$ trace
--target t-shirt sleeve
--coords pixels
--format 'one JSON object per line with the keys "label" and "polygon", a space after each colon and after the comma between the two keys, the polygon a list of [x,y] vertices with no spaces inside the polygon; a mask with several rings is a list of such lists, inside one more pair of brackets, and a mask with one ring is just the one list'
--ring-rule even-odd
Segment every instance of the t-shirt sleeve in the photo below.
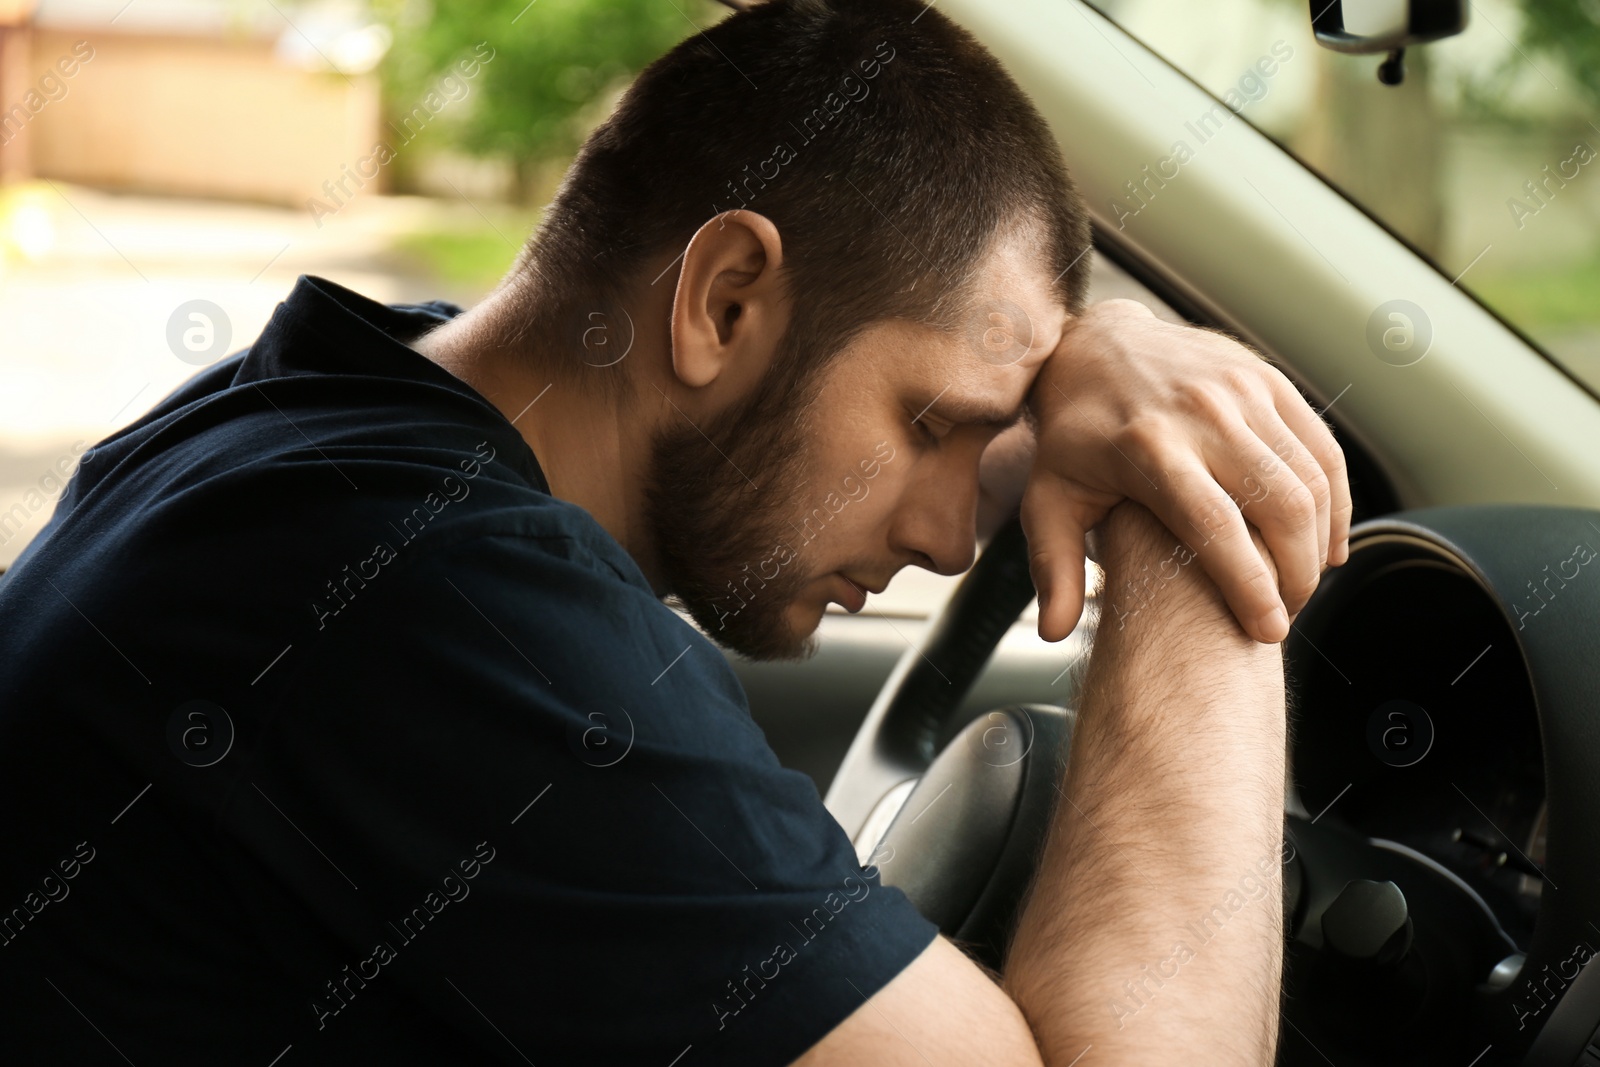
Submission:
{"label": "t-shirt sleeve", "polygon": [[317,633],[296,669],[285,673],[242,784],[228,797],[219,824],[265,873],[248,892],[284,959],[304,959],[292,939],[321,939],[320,970],[304,974],[307,1029],[332,1030],[382,987],[458,1029],[474,1056],[504,1063],[584,1062],[789,1064],[916,958],[937,933],[901,893],[861,866],[808,776],[781,766],[748,711],[741,687],[722,655],[704,636],[577,539],[491,533],[438,544],[365,582]]}

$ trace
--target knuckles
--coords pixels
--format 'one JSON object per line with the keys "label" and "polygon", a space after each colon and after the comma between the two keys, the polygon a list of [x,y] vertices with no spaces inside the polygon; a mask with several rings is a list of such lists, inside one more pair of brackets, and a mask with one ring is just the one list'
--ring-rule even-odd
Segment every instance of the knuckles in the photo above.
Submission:
{"label": "knuckles", "polygon": [[1165,450],[1170,431],[1167,420],[1160,415],[1144,413],[1136,415],[1124,423],[1112,436],[1113,443],[1135,463],[1142,466],[1154,462]]}
{"label": "knuckles", "polygon": [[1172,391],[1172,403],[1174,408],[1189,417],[1212,423],[1218,423],[1224,420],[1231,411],[1238,411],[1238,402],[1211,381],[1192,379],[1176,384]]}
{"label": "knuckles", "polygon": [[1295,484],[1284,491],[1280,510],[1283,514],[1281,520],[1287,532],[1294,536],[1302,536],[1315,532],[1318,519],[1317,502],[1311,490],[1303,484]]}

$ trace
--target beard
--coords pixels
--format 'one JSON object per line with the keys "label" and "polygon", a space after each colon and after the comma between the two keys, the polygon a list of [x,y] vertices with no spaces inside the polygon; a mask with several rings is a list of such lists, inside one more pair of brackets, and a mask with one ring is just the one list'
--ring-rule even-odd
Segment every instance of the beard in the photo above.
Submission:
{"label": "beard", "polygon": [[[772,371],[775,381],[696,428],[679,412],[653,437],[645,509],[665,585],[710,639],[752,660],[808,659],[818,646],[814,633],[796,634],[787,615],[800,590],[815,577],[801,558],[805,543],[792,521],[809,454],[808,416],[823,375],[820,366],[808,371]],[[809,360],[796,361],[792,333],[774,356],[775,368],[805,367]]]}

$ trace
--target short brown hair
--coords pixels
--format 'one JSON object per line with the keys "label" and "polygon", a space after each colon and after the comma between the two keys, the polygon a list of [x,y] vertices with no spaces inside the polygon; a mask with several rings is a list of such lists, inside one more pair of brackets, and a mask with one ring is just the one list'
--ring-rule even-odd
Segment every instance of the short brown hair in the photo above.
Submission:
{"label": "short brown hair", "polygon": [[[565,351],[581,351],[584,336],[660,252],[683,248],[699,227],[722,211],[744,207],[770,218],[783,238],[785,284],[807,344],[789,348],[825,361],[870,323],[894,317],[950,329],[961,315],[973,274],[998,235],[1016,225],[1036,239],[1042,266],[1055,276],[1055,292],[1073,314],[1081,310],[1087,284],[1090,229],[1087,214],[1044,120],[996,59],[967,32],[919,0],[769,0],[689,37],[641,72],[613,113],[585,142],[540,225],[503,285],[532,286],[540,309],[517,332],[534,332]],[[605,390],[623,376],[579,366],[550,371]]]}

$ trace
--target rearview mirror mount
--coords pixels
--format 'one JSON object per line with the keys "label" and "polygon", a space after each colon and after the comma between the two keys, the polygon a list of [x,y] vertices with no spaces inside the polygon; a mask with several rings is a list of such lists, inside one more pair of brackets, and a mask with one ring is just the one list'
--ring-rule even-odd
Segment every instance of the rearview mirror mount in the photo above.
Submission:
{"label": "rearview mirror mount", "polygon": [[1387,54],[1378,71],[1379,80],[1388,85],[1399,85],[1404,77],[1403,57],[1405,48],[1460,34],[1467,24],[1468,0],[1310,0],[1312,27],[1316,40],[1321,46],[1339,52],[1359,54]]}

